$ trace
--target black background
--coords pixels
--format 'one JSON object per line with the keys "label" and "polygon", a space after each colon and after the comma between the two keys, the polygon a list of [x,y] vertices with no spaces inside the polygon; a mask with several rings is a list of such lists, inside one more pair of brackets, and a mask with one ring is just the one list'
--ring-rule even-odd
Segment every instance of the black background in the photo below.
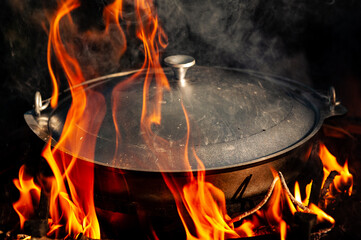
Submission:
{"label": "black background", "polygon": [[[163,52],[163,56],[177,53],[193,55],[199,65],[218,65],[247,68],[289,77],[306,83],[323,92],[331,85],[335,86],[340,100],[349,110],[348,116],[361,118],[361,87],[360,83],[361,71],[361,2],[357,0],[330,0],[324,1],[298,0],[277,0],[259,1],[243,0],[235,1],[231,0],[217,1],[160,0],[156,2],[160,19],[169,39],[169,47]],[[12,182],[22,164],[27,163],[36,169],[43,144],[26,126],[23,115],[28,110],[33,109],[34,95],[38,89],[45,97],[50,97],[51,87],[46,61],[47,34],[45,29],[48,27],[46,15],[55,9],[56,1],[5,0],[0,2],[0,58],[0,104],[1,108],[0,119],[0,196],[2,204],[0,211],[0,226],[13,217],[3,208],[11,207],[10,203],[16,200],[17,196],[8,195]],[[102,29],[101,13],[106,1],[84,1],[78,12],[77,21],[81,30]],[[129,49],[121,62],[107,65],[107,73],[139,67],[142,59],[139,40],[130,41]],[[95,52],[101,48],[95,43]],[[62,88],[67,88],[63,82]]]}

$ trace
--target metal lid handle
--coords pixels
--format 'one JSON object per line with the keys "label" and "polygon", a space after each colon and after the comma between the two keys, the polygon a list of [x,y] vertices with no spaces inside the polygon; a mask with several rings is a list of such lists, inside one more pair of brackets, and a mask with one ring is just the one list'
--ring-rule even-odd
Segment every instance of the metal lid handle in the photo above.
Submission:
{"label": "metal lid handle", "polygon": [[195,65],[195,60],[193,57],[186,55],[175,55],[165,58],[164,60],[167,65],[171,67],[174,72],[175,78],[181,81],[184,81],[187,70],[194,65]]}
{"label": "metal lid handle", "polygon": [[35,94],[35,97],[34,110],[37,116],[40,116],[41,111],[45,110],[49,105],[50,101],[50,99],[43,101],[41,95],[39,91],[38,90]]}

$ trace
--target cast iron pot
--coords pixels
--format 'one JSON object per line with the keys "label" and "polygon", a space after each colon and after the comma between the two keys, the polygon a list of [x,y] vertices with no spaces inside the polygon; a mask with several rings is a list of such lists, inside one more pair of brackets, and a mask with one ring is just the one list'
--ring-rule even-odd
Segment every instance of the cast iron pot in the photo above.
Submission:
{"label": "cast iron pot", "polygon": [[[243,193],[243,198],[261,194],[268,189],[273,179],[270,168],[282,172],[287,182],[293,179],[302,171],[308,160],[321,126],[326,118],[346,113],[345,108],[336,101],[334,91],[327,97],[298,82],[249,70],[196,66],[189,68],[195,64],[194,59],[188,56],[178,55],[166,58],[164,62],[172,68],[163,68],[172,90],[163,92],[161,125],[152,127],[153,132],[167,141],[172,147],[168,149],[151,147],[144,142],[140,124],[144,72],[140,72],[137,80],[123,87],[114,89],[117,84],[124,81],[137,71],[115,74],[88,81],[88,89],[104,94],[106,111],[105,117],[98,120],[102,122],[99,132],[84,131],[84,135],[96,135],[97,141],[93,159],[89,159],[86,154],[78,153],[78,157],[84,166],[95,163],[95,190],[98,204],[105,208],[123,211],[131,206],[141,206],[155,212],[157,207],[174,206],[174,199],[163,179],[162,174],[170,174],[180,183],[187,183],[187,172],[197,171],[198,167],[196,159],[190,154],[189,167],[184,165],[184,141],[187,131],[185,116],[181,106],[182,102],[189,117],[191,129],[189,142],[205,166],[206,180],[222,190],[227,200],[234,198],[242,184],[248,183]],[[53,144],[59,140],[72,97],[64,97],[56,109],[51,109],[44,105],[37,93],[35,109],[25,113],[25,119],[30,128],[41,138],[47,142],[50,138]],[[112,95],[114,91],[118,93],[116,101],[121,106],[117,110],[116,118],[122,141],[116,153],[115,148],[116,133],[112,115]],[[164,154],[166,150],[167,164],[159,167],[159,156]],[[156,85],[150,85],[149,99],[155,95],[157,89]],[[68,149],[61,149],[70,156],[73,152]]]}

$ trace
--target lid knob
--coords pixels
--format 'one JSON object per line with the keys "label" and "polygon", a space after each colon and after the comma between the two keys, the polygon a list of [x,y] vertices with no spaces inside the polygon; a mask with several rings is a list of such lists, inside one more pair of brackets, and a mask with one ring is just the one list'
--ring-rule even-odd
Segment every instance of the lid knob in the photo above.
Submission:
{"label": "lid knob", "polygon": [[195,65],[195,60],[193,57],[186,55],[175,55],[167,57],[164,60],[166,64],[167,65],[171,67],[174,72],[175,78],[181,81],[184,81],[187,70],[194,65]]}

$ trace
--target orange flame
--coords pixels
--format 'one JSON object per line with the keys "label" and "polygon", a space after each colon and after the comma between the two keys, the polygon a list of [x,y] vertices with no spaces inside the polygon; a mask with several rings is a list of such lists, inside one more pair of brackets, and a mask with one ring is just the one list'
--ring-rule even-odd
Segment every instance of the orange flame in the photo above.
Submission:
{"label": "orange flame", "polygon": [[[94,134],[87,134],[87,132],[95,133],[99,131],[100,123],[99,118],[103,119],[105,112],[105,101],[103,96],[88,90],[86,94],[81,84],[85,80],[82,72],[82,68],[74,56],[75,49],[70,42],[63,42],[60,27],[70,29],[70,33],[77,33],[76,29],[71,17],[71,12],[81,4],[75,0],[68,0],[62,2],[58,11],[51,23],[49,36],[48,57],[49,71],[54,84],[54,91],[51,104],[54,108],[57,102],[57,91],[56,80],[51,63],[51,56],[53,51],[63,69],[68,80],[73,100],[67,116],[60,140],[56,146],[51,151],[49,143],[43,153],[54,173],[55,178],[51,192],[50,213],[52,220],[52,231],[57,229],[65,220],[68,235],[82,232],[87,236],[93,238],[100,238],[100,233],[98,221],[95,212],[93,197],[93,184],[94,178],[93,165],[78,161],[77,157],[80,155],[92,160],[94,155],[95,139]],[[158,18],[154,11],[154,7],[152,1],[141,1],[135,0],[134,5],[136,12],[137,28],[136,35],[143,42],[145,58],[142,69],[146,67],[146,75],[144,83],[143,109],[141,119],[143,130],[151,135],[151,124],[160,124],[160,103],[162,99],[163,88],[169,89],[168,82],[160,66],[159,57],[159,47],[165,47],[165,34],[158,25]],[[110,25],[115,25],[122,39],[117,46],[117,54],[118,58],[126,51],[126,39],[119,18],[123,18],[122,9],[122,1],[116,1],[104,8],[103,16],[106,27],[103,36],[111,32]],[[150,84],[154,78],[158,88],[153,104],[149,103],[148,93]],[[135,74],[114,89],[115,91],[136,78],[139,74]],[[117,105],[117,95],[113,99],[113,110]],[[70,151],[72,156],[64,154],[63,149]],[[118,133],[118,124],[113,114],[116,129]],[[161,69],[154,72],[149,69]],[[97,116],[97,121],[95,121],[93,116]],[[119,140],[117,135],[117,146]],[[151,106],[150,111],[147,106]]]}
{"label": "orange flame", "polygon": [[[247,219],[243,221],[242,225],[235,230],[243,237],[245,235],[248,237],[270,233],[271,229],[278,231],[282,240],[286,239],[288,226],[286,220],[283,215],[285,210],[285,199],[287,200],[289,198],[285,198],[284,190],[283,189],[277,173],[273,170],[272,171],[274,178],[275,183],[272,194],[265,205],[253,215],[251,220]],[[268,225],[270,228],[270,230],[263,233],[261,229]],[[295,207],[292,205],[293,209]]]}
{"label": "orange flame", "polygon": [[[161,121],[161,104],[163,97],[163,89],[170,90],[168,81],[161,67],[159,51],[159,46],[164,47],[167,45],[163,42],[163,38],[166,38],[162,29],[158,25],[158,17],[153,13],[154,9],[153,3],[150,1],[145,1],[137,0],[135,5],[138,23],[137,36],[142,41],[144,46],[145,60],[142,68],[148,68],[144,82],[143,93],[143,105],[141,119],[141,126],[149,135],[153,135],[150,128],[152,124],[160,125]],[[153,102],[153,109],[148,109],[149,105],[148,103],[149,99],[149,89],[153,76],[156,82],[157,92]],[[143,16],[148,16],[145,22],[142,20]],[[153,68],[156,72],[152,73],[149,71]]]}
{"label": "orange flame", "polygon": [[302,201],[303,205],[308,206],[309,204],[310,197],[312,188],[313,181],[312,179],[310,183],[306,185],[306,190],[305,188],[306,194],[306,196],[304,200]]}
{"label": "orange flame", "polygon": [[300,189],[299,185],[300,184],[296,181],[295,185],[294,190],[295,191],[294,196],[296,199],[297,200],[300,202],[302,202],[301,197]]}
{"label": "orange flame", "polygon": [[[103,11],[103,17],[105,24],[104,37],[105,39],[106,35],[110,35],[111,33],[111,26],[115,25],[117,31],[120,35],[120,37],[121,41],[115,42],[117,41],[112,41],[112,43],[116,49],[116,50],[118,50],[113,53],[115,55],[115,59],[118,59],[123,55],[127,48],[127,43],[126,36],[121,26],[120,18],[123,18],[123,0],[115,0],[114,2],[106,6],[105,7]],[[113,39],[112,37],[111,40]]]}
{"label": "orange flame", "polygon": [[14,179],[13,182],[20,192],[20,199],[12,205],[19,216],[20,220],[20,225],[22,229],[24,226],[24,222],[34,215],[34,210],[33,206],[39,205],[41,188],[34,183],[34,179],[25,173],[25,164],[20,168],[19,175],[19,179]]}
{"label": "orange flame", "polygon": [[[94,134],[88,134],[88,132],[97,133],[105,113],[105,102],[104,97],[90,90],[85,93],[83,84],[85,80],[83,72],[88,66],[81,66],[76,57],[76,48],[70,39],[79,33],[71,15],[74,10],[81,6],[79,0],[60,0],[59,6],[54,15],[50,20],[50,26],[47,53],[48,68],[53,85],[53,91],[51,99],[51,107],[55,108],[58,104],[59,88],[58,84],[59,80],[53,66],[53,54],[62,68],[69,85],[72,98],[72,103],[68,111],[60,139],[52,150],[50,141],[44,149],[42,154],[47,161],[53,172],[54,178],[43,179],[46,183],[51,185],[50,208],[50,230],[49,235],[58,233],[64,225],[67,230],[67,236],[75,236],[80,232],[91,238],[100,238],[100,230],[94,206],[93,193],[94,174],[93,169],[93,164],[85,161],[78,161],[78,155],[93,160],[96,139]],[[163,89],[169,90],[169,84],[160,66],[159,48],[165,48],[167,39],[162,29],[158,24],[158,20],[153,3],[149,0],[134,0],[136,23],[136,37],[143,42],[145,59],[142,68],[146,70],[146,77],[144,83],[144,90],[143,109],[141,118],[142,128],[147,134],[151,135],[151,124],[160,124],[160,103],[162,99]],[[126,50],[126,35],[121,26],[123,4],[122,0],[116,0],[104,8],[103,15],[105,26],[103,33],[95,32],[87,32],[85,35],[110,39],[111,45],[116,49],[114,54],[118,60]],[[22,226],[25,220],[22,216],[26,217],[32,213],[32,203],[27,199],[27,206],[28,212],[24,211],[17,201],[13,206],[19,213]],[[150,84],[155,79],[157,90],[156,98],[149,99],[148,93]],[[32,191],[24,190],[23,181],[13,180],[20,191]],[[115,40],[109,35],[114,33],[113,25],[117,31],[121,40]],[[138,72],[121,84],[129,83],[138,77]],[[116,97],[114,97],[113,108],[116,109]],[[71,153],[71,155],[65,154],[64,150]],[[20,170],[20,179],[24,171]],[[150,68],[158,70],[151,72]],[[116,118],[115,125],[118,133]],[[94,116],[98,117],[94,121]]]}
{"label": "orange flame", "polygon": [[226,234],[230,237],[239,237],[234,231],[233,227],[228,225],[226,221],[231,218],[226,214],[225,203],[225,198],[223,192],[211,184],[201,179],[204,177],[204,172],[200,171],[196,180],[194,180],[189,183],[183,188],[184,200],[185,206],[196,227],[194,237],[188,227],[186,228],[187,235],[187,239],[225,239]]}
{"label": "orange flame", "polygon": [[51,21],[48,43],[47,59],[49,72],[53,85],[53,92],[51,100],[51,105],[53,108],[56,107],[58,100],[58,81],[55,75],[52,65],[52,57],[51,51],[54,50],[59,62],[63,66],[69,66],[64,69],[70,81],[77,80],[77,83],[80,83],[82,78],[80,69],[77,61],[68,54],[62,41],[60,31],[60,22],[65,16],[69,16],[68,20],[73,24],[72,20],[69,15],[71,11],[79,7],[80,3],[76,0],[70,0],[68,1],[62,1],[60,7],[57,12],[55,16]]}
{"label": "orange flame", "polygon": [[[100,126],[93,121],[93,114],[99,114],[99,116],[106,114],[103,108],[104,99],[98,94],[91,92],[86,95],[84,89],[80,84],[85,81],[81,67],[75,57],[73,57],[71,52],[72,48],[71,44],[62,40],[62,34],[60,26],[63,26],[72,32],[76,31],[70,13],[81,5],[77,0],[69,0],[60,2],[60,6],[51,22],[50,26],[48,46],[48,67],[53,83],[54,89],[51,104],[52,108],[56,106],[58,97],[57,92],[58,87],[52,65],[52,53],[53,51],[64,72],[69,84],[72,97],[72,104],[68,112],[61,136],[56,146],[51,151],[50,142],[46,146],[42,154],[50,166],[54,174],[54,179],[52,183],[50,202],[50,214],[52,221],[49,234],[55,231],[57,235],[59,226],[65,225],[69,236],[83,233],[87,236],[93,238],[100,238],[100,229],[95,210],[93,196],[93,187],[94,176],[92,164],[85,166],[77,161],[77,155],[81,154],[92,159],[95,143],[95,137],[87,134],[83,129],[93,132],[98,130]],[[61,151],[65,149],[69,151],[73,154],[72,158]]]}
{"label": "orange flame", "polygon": [[[152,124],[160,125],[161,121],[161,105],[164,90],[170,91],[169,84],[160,63],[160,49],[167,47],[167,37],[159,24],[158,17],[156,13],[154,3],[150,0],[134,0],[135,15],[136,21],[136,37],[142,41],[144,50],[144,61],[140,70],[129,78],[121,82],[113,89],[112,96],[113,120],[116,132],[115,161],[119,146],[122,141],[119,129],[121,124],[117,118],[117,112],[121,105],[121,101],[120,90],[126,87],[131,83],[137,80],[145,74],[143,86],[143,97],[141,119],[141,131],[144,132],[143,138],[150,148],[153,148],[153,142],[158,142],[158,144],[167,144],[165,140],[154,135],[151,129]],[[155,96],[150,99],[149,92],[149,88],[153,82],[155,82],[156,90]],[[112,5],[119,7],[117,11],[120,15],[122,10],[120,1],[115,1]],[[111,16],[107,15],[106,19],[111,19]]]}
{"label": "orange flame", "polygon": [[[309,200],[311,192],[312,184],[313,181],[306,185],[306,187],[305,191],[306,195],[303,201],[301,198],[301,193],[299,185],[299,184],[296,180],[294,188],[294,196],[297,201],[301,203],[305,206],[308,206],[309,204]],[[300,211],[299,207],[298,209],[297,207],[298,211]]]}
{"label": "orange flame", "polygon": [[[222,239],[235,238],[247,236],[255,236],[255,230],[261,226],[254,214],[252,221],[246,219],[240,226],[235,229],[231,220],[226,211],[226,205],[224,193],[219,189],[205,180],[205,169],[203,163],[197,156],[193,147],[193,155],[197,161],[198,165],[196,178],[192,173],[188,173],[187,183],[183,185],[171,176],[164,174],[164,178],[168,186],[175,198],[179,215],[183,223],[187,235],[187,239],[191,240],[196,239]],[[277,226],[280,233],[281,239],[286,239],[287,226],[286,221],[282,219],[282,211],[283,207],[282,198],[283,193],[281,183],[278,181],[266,209],[258,211],[258,217],[264,219],[272,226]],[[184,160],[189,166],[188,149],[189,145],[190,125],[189,119],[185,107],[182,105],[187,125],[187,133],[184,152]]]}
{"label": "orange flame", "polygon": [[351,196],[353,185],[353,177],[351,173],[350,173],[348,169],[348,165],[347,161],[346,161],[344,166],[339,165],[335,156],[332,155],[328,150],[325,145],[321,143],[320,146],[319,155],[323,164],[324,168],[324,178],[322,186],[323,186],[327,177],[331,171],[336,171],[340,174],[336,176],[333,181],[333,185],[337,192],[342,193],[340,192],[344,192]]}
{"label": "orange flame", "polygon": [[[231,218],[227,215],[225,197],[223,192],[212,184],[205,181],[205,169],[203,164],[193,150],[193,153],[197,160],[199,167],[198,166],[197,178],[191,177],[191,181],[183,187],[183,202],[193,222],[196,227],[194,236],[181,215],[185,228],[186,226],[187,239],[222,239],[236,237],[240,237],[234,230],[233,225],[229,225],[228,222]],[[188,117],[186,114],[187,122],[189,122]]]}
{"label": "orange flame", "polygon": [[[88,159],[93,159],[96,140],[95,135],[87,132],[97,133],[105,113],[105,98],[89,89],[86,93],[82,84],[85,80],[83,68],[76,59],[75,48],[71,42],[64,40],[63,33],[72,34],[78,33],[71,16],[72,11],[81,6],[79,0],[61,0],[55,15],[51,20],[49,35],[47,58],[49,71],[53,86],[51,105],[54,109],[58,102],[58,80],[54,71],[53,62],[54,53],[69,83],[72,99],[72,104],[68,112],[61,136],[53,150],[49,141],[42,154],[52,169],[55,178],[47,179],[51,184],[49,234],[56,233],[65,225],[67,236],[74,236],[83,232],[87,237],[100,239],[100,229],[95,210],[93,196],[93,185],[94,181],[93,162],[78,161],[78,156],[84,156]],[[287,223],[283,216],[285,200],[293,213],[300,211],[284,193],[280,180],[276,184],[271,198],[265,209],[259,210],[251,219],[244,219],[241,225],[235,229],[227,212],[224,193],[206,180],[205,168],[193,149],[193,155],[199,165],[195,177],[189,162],[189,150],[190,122],[185,108],[182,104],[187,126],[183,155],[184,165],[188,171],[186,175],[186,183],[182,183],[170,174],[162,172],[165,181],[174,196],[179,214],[185,228],[187,239],[222,239],[246,236],[254,236],[256,229],[260,227],[260,218],[278,229],[282,239],[286,239]],[[142,110],[140,118],[142,136],[147,145],[152,149],[159,159],[158,166],[160,170],[166,169],[169,162],[167,154],[157,152],[154,148],[161,147],[171,149],[169,142],[153,133],[152,125],[161,125],[161,107],[164,91],[170,91],[170,86],[160,64],[160,50],[166,47],[167,38],[159,23],[152,0],[134,0],[136,24],[136,37],[142,41],[144,49],[144,61],[140,71],[118,84],[113,90],[112,100],[113,120],[117,134],[115,158],[121,141],[119,121],[115,114],[120,106],[118,91],[144,75]],[[126,50],[127,37],[121,25],[122,20],[128,24],[124,17],[122,0],[116,0],[104,8],[103,16],[105,28],[102,34],[88,32],[102,37],[109,35],[115,25],[122,40],[114,44],[116,58],[120,58]],[[20,168],[19,180],[13,180],[21,193],[20,200],[13,205],[20,217],[21,225],[34,212],[33,208],[24,208],[21,204],[31,206],[38,203],[40,196],[40,188],[24,176],[24,168]],[[344,167],[339,166],[336,160],[322,144],[320,145],[320,156],[327,171],[337,170],[341,175],[335,178],[334,185],[339,192],[347,186],[348,193],[351,194],[353,180],[346,163]],[[333,224],[335,220],[311,203],[309,208],[318,215],[318,221],[328,221]],[[306,197],[302,204],[307,206],[311,187],[311,183],[306,189]],[[295,189],[296,199],[301,202],[300,190],[297,182]],[[154,95],[150,95],[149,88],[154,85],[156,90]],[[65,153],[64,150],[71,152],[71,156]],[[93,120],[96,114],[97,120]],[[153,231],[153,237],[157,238]]]}
{"label": "orange flame", "polygon": [[248,220],[249,219],[245,219],[240,226],[235,229],[235,230],[239,235],[241,237],[249,237],[256,236],[256,233],[253,231],[260,226],[260,223],[257,218],[255,214],[254,216],[253,214],[252,219]]}
{"label": "orange flame", "polygon": [[332,217],[327,214],[322,210],[312,203],[311,203],[309,207],[312,212],[317,215],[317,222],[321,223],[326,221],[334,225],[335,221]]}
{"label": "orange flame", "polygon": [[[311,194],[312,180],[306,187],[306,195],[304,200],[302,202],[301,198],[301,194],[298,182],[295,183],[295,190],[294,188],[295,194],[295,198],[298,202],[302,203],[305,207],[308,207],[310,212],[317,215],[317,221],[318,223],[327,222],[331,223],[332,225],[336,222],[335,221],[332,217],[327,214],[321,209],[315,205],[313,203],[309,204],[310,192]],[[298,207],[297,206],[297,211],[302,212],[304,212],[304,210],[303,210]]]}
{"label": "orange flame", "polygon": [[[223,192],[212,184],[205,181],[205,169],[202,161],[198,158],[193,148],[193,154],[197,161],[198,167],[197,178],[191,173],[188,174],[187,183],[183,186],[170,176],[164,174],[164,178],[169,188],[175,197],[177,206],[178,212],[185,228],[186,234],[188,240],[199,239],[221,239],[239,237],[233,228],[233,224],[229,225],[228,222],[231,218],[227,215],[226,208],[225,197]],[[187,127],[187,133],[184,151],[184,157],[185,165],[191,170],[189,163],[188,153],[190,129],[190,124],[187,112],[183,104],[182,105],[183,111],[186,119]]]}
{"label": "orange flame", "polygon": [[[278,225],[280,233],[280,238],[283,240],[286,238],[286,233],[287,225],[283,217],[282,210],[283,212],[283,190],[280,181],[278,181],[275,186],[273,194],[268,204],[269,208],[264,210],[262,214],[270,225],[274,226]],[[276,172],[272,170],[274,177],[278,177]]]}

